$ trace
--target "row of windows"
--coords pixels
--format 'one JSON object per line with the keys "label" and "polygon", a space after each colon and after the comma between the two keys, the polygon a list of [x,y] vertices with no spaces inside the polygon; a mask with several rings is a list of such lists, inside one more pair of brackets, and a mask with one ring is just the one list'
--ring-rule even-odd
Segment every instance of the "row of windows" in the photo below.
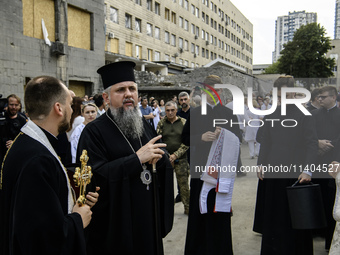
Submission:
{"label": "row of windows", "polygon": [[[252,64],[252,58],[251,58],[233,47],[219,40],[219,47],[223,50],[225,50],[225,54],[229,54],[233,55],[242,60],[248,63]],[[179,37],[178,40],[178,44],[180,52],[181,54],[185,51],[189,52],[189,41]],[[172,34],[168,33],[170,32],[165,31],[165,41],[173,46],[176,46],[176,35]],[[200,46],[193,43],[191,43],[190,46],[190,51],[193,55],[195,57],[199,56],[200,52]],[[160,59],[160,54],[156,50],[154,56],[148,52],[148,60],[153,61],[159,61]],[[201,50],[202,57],[209,59],[209,50],[202,47]],[[136,56],[137,58],[141,58],[142,46],[137,45],[136,48]],[[217,57],[211,58],[211,54],[217,55],[213,51],[210,55],[210,59],[214,60]],[[220,56],[218,57],[223,59],[223,55],[218,55]],[[132,45],[129,46],[132,47]],[[114,39],[117,40],[119,39]],[[131,56],[133,55],[128,55]]]}
{"label": "row of windows", "polygon": [[[250,59],[249,57],[237,50],[226,43],[217,38],[210,34],[210,44],[217,46],[217,40],[218,42],[218,47],[229,52],[244,61],[249,63]],[[165,31],[164,35],[164,39],[165,43],[169,44],[175,47],[177,46],[177,39],[175,34]],[[178,39],[178,45],[180,49],[188,51],[189,42],[180,37]],[[191,46],[191,53],[199,55],[199,46],[192,43]],[[147,35],[153,37],[153,25],[147,22]],[[135,27],[136,31],[141,32],[141,20],[137,18],[135,20]],[[126,14],[126,27],[131,29],[131,20],[132,18],[130,14]],[[155,26],[155,33],[154,31],[155,38],[160,40],[160,28]],[[206,43],[208,46],[209,42],[209,33],[205,32],[204,34],[202,31],[202,38],[205,34]],[[193,25],[192,30],[193,32],[198,31],[198,28]],[[251,51],[251,46],[250,49]]]}
{"label": "row of windows", "polygon": [[[249,40],[251,43],[253,40],[251,35],[242,28],[232,19],[220,9],[218,9],[218,13],[223,22],[225,20],[225,26],[231,25],[231,27],[235,29],[242,34],[243,38]],[[164,18],[167,20],[172,22],[176,25],[176,13],[165,7],[164,10]],[[200,14],[200,10],[192,4],[191,7],[191,13],[199,18]],[[115,19],[109,18],[114,22],[118,23],[118,10],[112,7],[110,8],[115,10],[110,10],[110,14],[115,12]],[[160,7],[160,3],[155,1],[154,8],[155,14],[161,15]],[[209,16],[202,11],[202,21],[209,25]],[[179,0],[180,5],[184,7],[184,8],[188,10],[189,2],[186,0]],[[147,0],[147,9],[153,12],[153,7],[152,0]],[[211,27],[217,30],[217,22],[211,18],[210,23]],[[217,9],[216,5],[211,2],[211,9],[217,14]],[[182,24],[189,21],[185,20],[183,23],[183,17],[180,17],[179,23]],[[141,4],[141,0],[135,0],[137,4]],[[219,24],[219,28],[223,25]],[[106,9],[105,12],[106,14]],[[223,34],[223,29],[222,32]]]}
{"label": "row of windows", "polygon": [[[152,11],[152,0],[146,0],[146,6],[148,10]],[[135,0],[135,3],[141,6],[142,6],[142,1],[140,0]]]}
{"label": "row of windows", "polygon": [[[210,39],[210,43],[231,54],[234,55],[242,60],[247,62],[248,63],[252,62],[250,57],[245,54],[224,42],[211,35]],[[176,46],[176,36],[175,34],[171,34],[167,31],[165,31],[165,43],[171,44],[172,46]],[[180,50],[184,50],[188,51],[188,48],[189,44],[188,40],[184,40],[183,38],[179,37],[178,40],[178,45],[180,49]],[[200,46],[193,43],[191,43],[191,53],[198,55],[199,55],[199,48]],[[209,45],[209,41],[207,41],[206,45]],[[217,46],[217,42],[218,40],[218,44]]]}
{"label": "row of windows", "polygon": [[[238,37],[222,26],[219,25],[219,32],[223,34],[228,38],[238,45],[242,47],[242,51],[245,47],[245,49],[252,54],[252,47],[251,47]],[[217,45],[217,38],[212,35],[211,34],[209,38],[209,33],[202,29],[201,31],[202,39],[208,41],[212,44]],[[125,27],[132,30],[132,15],[125,13]],[[179,17],[179,26],[183,28],[187,31],[189,30],[189,21],[184,19],[183,17]],[[173,34],[170,38],[169,32],[165,32],[165,43],[171,43],[171,45],[176,46],[175,39],[177,38],[173,38]],[[114,22],[118,23],[118,10],[112,7],[111,8],[112,12],[111,13],[110,20]],[[198,39],[199,35],[199,27],[194,24],[191,24],[191,33],[195,35],[195,39]],[[141,19],[135,17],[135,30],[141,33],[142,31]],[[146,35],[153,37],[153,25],[147,22],[146,31]],[[160,27],[155,27],[154,35],[156,39],[160,39]],[[176,14],[172,13],[171,20],[176,20]],[[215,24],[216,26],[216,21]],[[210,23],[213,24],[215,23]],[[170,16],[169,17],[170,20]]]}
{"label": "row of windows", "polygon": [[[149,61],[168,61],[181,64],[182,65],[189,66],[189,61],[182,58],[180,58],[178,54],[170,55],[171,54],[162,53],[159,51],[147,48],[146,53],[147,56],[143,58],[145,58]],[[217,58],[224,60],[224,59],[230,63],[242,68],[247,72],[250,70],[248,68],[227,58],[222,55],[218,55],[215,53],[203,48],[202,51],[202,57],[213,60]],[[135,56],[137,58],[142,59],[142,46],[135,44],[135,53],[133,53],[133,44],[130,42],[125,42],[125,54],[131,57]],[[110,45],[111,43],[110,50],[114,53],[119,53],[119,39],[115,38],[110,40]],[[192,62],[191,66],[192,68],[199,67],[197,63]],[[195,52],[194,59],[198,56]],[[249,60],[252,62],[252,59]]]}
{"label": "row of windows", "polygon": [[[207,59],[214,60],[218,58],[225,60],[240,67],[245,68],[245,67],[226,58],[225,59],[223,55],[218,55],[215,53],[204,48],[202,48],[202,57],[203,57]],[[189,61],[179,57],[177,62],[176,60],[178,56],[174,55],[172,56],[169,54],[164,53],[164,61],[168,61],[181,64],[182,65],[189,66]],[[159,51],[155,51],[151,49],[147,49],[147,60],[150,61],[160,61],[161,59],[161,54]],[[136,45],[135,48],[135,56],[138,58],[142,58],[142,46]],[[199,55],[199,47],[192,44],[192,51],[195,55],[193,56],[196,57]],[[190,67],[194,68],[195,66],[194,62],[192,62],[192,66]],[[195,67],[199,67],[198,63]],[[131,45],[131,42],[126,44]],[[251,57],[249,61],[252,61]]]}
{"label": "row of windows", "polygon": [[[251,41],[252,43],[252,36],[250,36],[248,32],[247,32],[232,19],[220,9],[218,9],[219,17],[221,17],[221,18],[223,22],[225,18],[225,24],[226,26],[231,25],[231,27],[237,30],[237,32],[242,33],[243,37]],[[192,4],[191,7],[191,13],[197,17],[198,19],[200,15],[200,10]],[[202,21],[209,25],[209,16],[202,11]],[[217,22],[213,19],[211,17],[210,21],[211,27],[216,29],[217,31]],[[211,2],[211,10],[217,13],[217,6]],[[165,8],[167,9],[165,10],[169,12],[169,9]],[[166,16],[165,18],[167,19],[167,15],[164,16]],[[219,26],[221,26],[220,23]]]}
{"label": "row of windows", "polygon": [[[237,24],[237,22],[232,19],[219,8],[218,9],[218,15],[221,19],[221,21],[225,21],[225,24],[226,26],[231,25],[231,27],[237,30],[237,32],[241,33],[244,37],[252,42],[253,38],[249,34],[249,33],[244,30],[241,26]],[[205,22],[207,23],[205,24],[209,24],[209,16],[207,15],[202,11],[202,21]],[[213,12],[217,13],[217,6],[212,2],[210,2],[210,8]],[[209,1],[207,0],[202,0],[202,3],[209,7]],[[198,17],[199,17],[199,15],[195,15]]]}

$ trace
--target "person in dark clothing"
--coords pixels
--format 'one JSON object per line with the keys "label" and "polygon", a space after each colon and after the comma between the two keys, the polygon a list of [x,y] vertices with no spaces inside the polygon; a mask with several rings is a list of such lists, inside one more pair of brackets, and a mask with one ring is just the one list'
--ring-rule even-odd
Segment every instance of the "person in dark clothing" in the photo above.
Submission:
{"label": "person in dark clothing", "polygon": [[[190,112],[190,97],[188,93],[184,91],[180,93],[179,92],[178,100],[181,107],[177,112],[177,116],[181,116],[180,117],[185,119],[186,120],[188,119]],[[177,196],[175,198],[175,203],[181,202],[182,201],[181,198],[180,188],[181,187],[177,186],[178,192]],[[190,164],[190,149],[188,149],[187,154],[187,159]]]}
{"label": "person in dark clothing", "polygon": [[177,112],[177,115],[187,120],[190,112],[190,98],[188,93],[184,91],[180,93],[178,97],[179,98],[178,100],[181,107]]}
{"label": "person in dark clothing", "polygon": [[[286,115],[281,115],[281,105],[272,114],[267,116],[268,119],[277,119],[279,124],[284,119],[292,119],[296,121],[297,125],[293,127],[285,127],[280,124],[272,126],[272,123],[266,121],[261,131],[261,146],[258,161],[259,170],[258,175],[259,179],[255,212],[254,226],[253,230],[262,234],[261,255],[278,255],[293,254],[297,255],[306,254],[313,254],[313,239],[310,231],[292,229],[291,221],[286,191],[286,187],[291,186],[298,178],[301,183],[311,181],[310,173],[305,172],[301,173],[299,171],[291,173],[283,172],[264,172],[264,167],[275,166],[297,166],[302,165],[303,167],[315,164],[315,160],[317,155],[317,139],[314,120],[312,116],[306,116],[294,105],[287,105],[286,111]],[[281,98],[281,87],[294,87],[294,79],[290,76],[282,76],[275,81],[274,87],[278,88],[278,97]],[[294,98],[294,93],[287,93],[286,98]]]}
{"label": "person in dark clothing", "polygon": [[313,110],[321,108],[320,107],[319,99],[318,97],[320,93],[320,89],[319,88],[315,88],[311,93],[311,100],[308,106],[306,107],[308,111],[312,112]]}
{"label": "person in dark clothing", "polygon": [[[190,167],[191,171],[190,192],[190,205],[185,248],[185,255],[192,255],[229,254],[233,254],[231,234],[231,212],[214,212],[215,201],[217,192],[213,189],[209,192],[207,200],[207,213],[201,214],[200,207],[200,194],[203,186],[203,182],[195,172],[195,166],[205,166],[207,162],[210,149],[214,141],[218,138],[222,128],[229,131],[238,138],[238,144],[241,140],[241,133],[238,124],[234,125],[229,125],[232,120],[235,124],[238,120],[236,115],[233,115],[232,110],[220,104],[215,105],[212,99],[207,96],[207,115],[201,115],[201,108],[197,107],[191,110],[190,117],[187,121],[183,129],[182,137],[185,144],[190,140],[190,148],[191,158]],[[222,83],[221,78],[215,75],[211,75],[205,78],[204,83],[210,86]],[[229,124],[224,124],[219,127],[213,127],[213,119],[228,119]],[[190,138],[184,136],[189,134]]]}
{"label": "person in dark clothing", "polygon": [[98,198],[98,193],[90,193],[86,195],[87,201],[82,207],[75,202],[73,192],[66,171],[55,150],[58,143],[56,136],[66,130],[70,124],[72,98],[66,86],[56,78],[45,76],[41,76],[33,79],[27,84],[25,92],[25,106],[30,118],[13,143],[5,157],[1,172],[0,195],[0,254],[56,254],[85,254],[85,239],[83,230],[90,222],[92,213],[90,209],[96,202]]}
{"label": "person in dark clothing", "polygon": [[172,165],[174,169],[176,174],[177,184],[178,188],[182,191],[180,197],[183,203],[184,207],[184,213],[188,215],[189,209],[189,195],[190,197],[188,181],[189,173],[189,166],[186,153],[187,153],[188,146],[185,146],[182,142],[181,136],[183,128],[185,124],[186,120],[176,115],[177,111],[177,105],[172,101],[168,101],[165,105],[166,116],[158,123],[157,130],[158,134],[162,135],[162,139],[167,145],[167,150],[170,154],[169,158]]}
{"label": "person in dark clothing", "polygon": [[21,101],[19,97],[14,94],[12,94],[7,97],[8,105],[7,110],[5,113],[5,120],[4,125],[1,126],[0,134],[1,138],[0,157],[0,162],[2,162],[4,155],[5,157],[6,152],[13,142],[15,138],[19,133],[21,128],[26,124],[27,120],[27,119],[24,115],[19,112],[21,108]]}
{"label": "person in dark clothing", "polygon": [[[165,143],[156,143],[161,137],[156,134],[154,129],[140,115],[137,103],[138,92],[134,74],[134,62],[123,61],[110,64],[102,67],[97,71],[101,76],[104,88],[103,98],[110,107],[106,113],[90,123],[85,127],[80,137],[77,150],[79,156],[83,148],[87,150],[90,158],[89,163],[92,167],[95,180],[100,187],[100,199],[94,210],[94,216],[87,232],[91,241],[87,243],[87,255],[98,254],[104,255],[111,254],[127,255],[138,254],[158,255],[163,253],[162,239],[172,228],[174,210],[173,197],[173,169],[165,153],[161,148],[165,147]],[[156,180],[156,176],[149,171],[156,162],[158,184]]]}
{"label": "person in dark clothing", "polygon": [[[321,107],[311,112],[314,118],[315,118],[316,128],[318,139],[319,150],[318,157],[318,166],[328,165],[333,161],[337,152],[334,148],[339,142],[340,134],[340,110],[336,104],[337,91],[335,87],[331,86],[326,86],[319,89],[318,101]],[[329,178],[328,174],[324,172],[316,172],[313,175],[313,182],[320,185],[322,191],[322,195],[327,223],[327,226],[324,230],[323,236],[325,237],[325,249],[329,250],[333,235],[335,224],[332,213],[336,190],[335,180],[333,178]]]}
{"label": "person in dark clothing", "polygon": [[101,94],[96,94],[93,98],[95,104],[98,108],[97,117],[98,117],[105,113],[105,103]]}

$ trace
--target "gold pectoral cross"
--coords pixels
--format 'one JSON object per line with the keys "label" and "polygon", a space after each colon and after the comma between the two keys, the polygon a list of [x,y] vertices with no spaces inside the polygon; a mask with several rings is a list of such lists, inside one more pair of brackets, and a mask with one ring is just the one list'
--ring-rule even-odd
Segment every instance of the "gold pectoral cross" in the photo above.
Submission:
{"label": "gold pectoral cross", "polygon": [[76,187],[80,187],[79,198],[77,199],[77,203],[81,206],[85,204],[86,200],[86,193],[85,195],[86,190],[86,186],[91,182],[92,175],[91,167],[86,165],[89,159],[89,158],[86,150],[83,150],[80,158],[81,164],[81,168],[77,167],[73,176]]}

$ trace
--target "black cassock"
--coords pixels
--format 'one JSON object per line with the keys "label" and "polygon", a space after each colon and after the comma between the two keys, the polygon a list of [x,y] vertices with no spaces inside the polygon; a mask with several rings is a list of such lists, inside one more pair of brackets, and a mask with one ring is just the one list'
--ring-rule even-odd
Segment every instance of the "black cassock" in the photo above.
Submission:
{"label": "black cassock", "polygon": [[[139,139],[130,139],[129,141],[133,147],[134,152],[113,121],[109,110],[108,112],[86,126],[81,135],[78,146],[78,159],[83,149],[87,149],[89,158],[88,165],[92,166],[96,186],[100,186],[100,197],[98,202],[93,208],[93,215],[91,223],[86,231],[88,236],[87,247],[88,254],[156,254],[156,243],[154,201],[154,191],[153,182],[149,186],[149,191],[146,185],[142,183],[140,176],[143,169],[139,159],[135,152],[141,148]],[[157,162],[159,186],[157,191],[159,193],[161,228],[163,237],[172,229],[174,208],[173,179],[173,170],[166,156]],[[156,135],[154,131],[147,122],[143,119],[145,132],[140,140],[143,146]],[[152,170],[150,165],[147,169]]]}
{"label": "black cassock", "polygon": [[[316,122],[316,127],[317,135],[319,140],[330,140],[332,144],[335,148],[329,151],[323,155],[318,157],[318,164],[323,165],[323,164],[328,165],[333,161],[339,159],[338,155],[340,152],[338,148],[339,144],[340,136],[340,109],[336,106],[328,110],[324,108],[320,108],[311,112]],[[313,174],[314,180],[313,182],[320,184],[322,192],[322,195],[327,222],[327,226],[324,230],[325,239],[325,248],[329,250],[331,243],[335,226],[335,221],[333,217],[333,207],[335,199],[336,189],[335,180],[326,172],[317,173]]]}
{"label": "black cassock", "polygon": [[238,122],[237,116],[232,114],[232,110],[219,104],[213,108],[207,105],[207,115],[201,115],[201,108],[199,107],[192,109],[190,115],[183,130],[183,140],[187,145],[189,141],[188,136],[190,133],[190,156],[191,160],[190,165],[191,172],[190,193],[190,206],[185,249],[185,255],[233,254],[232,246],[230,213],[218,212],[213,212],[215,201],[216,193],[214,189],[209,192],[208,199],[208,213],[204,214],[200,214],[199,199],[203,182],[193,174],[195,166],[205,166],[207,161],[212,142],[205,142],[201,140],[202,134],[208,131],[214,132],[213,119],[223,119],[229,122],[226,124],[219,124],[219,126],[233,132],[241,141],[241,135],[238,123],[231,126],[231,121]]}
{"label": "black cassock", "polygon": [[[34,255],[39,254],[85,254],[85,240],[82,220],[80,215],[77,213],[68,214],[68,196],[67,179],[58,161],[45,146],[25,134],[21,133],[11,147],[4,162],[3,173],[3,188],[0,192],[0,200],[1,204],[0,213],[0,254],[30,254]],[[50,142],[56,148],[57,140],[45,130],[44,132]]]}
{"label": "black cassock", "polygon": [[[290,216],[286,191],[286,187],[291,186],[297,179],[300,173],[298,166],[312,165],[316,163],[318,146],[314,120],[312,116],[306,116],[294,105],[287,105],[287,116],[281,116],[281,107],[277,108],[274,113],[266,117],[266,120],[273,119],[280,120],[275,122],[272,127],[272,121],[266,121],[261,131],[262,133],[260,152],[257,164],[267,166],[288,166],[292,169],[296,166],[296,173],[289,174],[289,176],[285,173],[264,173],[264,181],[259,180],[257,194],[254,224],[254,231],[262,233],[262,239],[261,254],[286,254],[313,254],[312,238],[310,232],[293,230],[291,224],[291,220]],[[283,127],[280,122],[285,119],[293,119],[297,121],[297,126],[293,127]],[[293,126],[294,122],[286,122],[283,124]]]}

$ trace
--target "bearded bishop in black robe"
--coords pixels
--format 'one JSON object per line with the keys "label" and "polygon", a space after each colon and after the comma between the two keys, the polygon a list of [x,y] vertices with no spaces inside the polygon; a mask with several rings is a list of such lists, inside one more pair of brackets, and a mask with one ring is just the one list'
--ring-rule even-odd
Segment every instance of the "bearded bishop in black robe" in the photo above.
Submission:
{"label": "bearded bishop in black robe", "polygon": [[[152,171],[152,166],[148,164],[142,164],[136,152],[157,135],[150,125],[143,118],[143,125],[144,131],[141,137],[132,138],[124,134],[111,113],[110,108],[106,113],[87,125],[84,129],[79,141],[77,154],[80,155],[83,149],[87,149],[89,158],[88,164],[91,165],[96,185],[100,187],[100,198],[93,210],[93,217],[91,223],[86,231],[90,241],[86,243],[88,255],[97,254],[132,254],[158,254],[164,252],[161,246],[161,252],[157,252],[157,239],[165,236],[172,228],[174,208],[173,179],[173,170],[165,153],[157,163],[157,169],[158,185],[155,190],[154,178],[150,184],[144,184],[141,178],[144,167]],[[132,62],[117,62],[108,67],[108,73],[102,74],[104,88],[123,81],[134,81],[133,69],[125,66]],[[159,196],[159,210],[155,209],[155,191]],[[161,232],[157,235],[156,222]]]}

